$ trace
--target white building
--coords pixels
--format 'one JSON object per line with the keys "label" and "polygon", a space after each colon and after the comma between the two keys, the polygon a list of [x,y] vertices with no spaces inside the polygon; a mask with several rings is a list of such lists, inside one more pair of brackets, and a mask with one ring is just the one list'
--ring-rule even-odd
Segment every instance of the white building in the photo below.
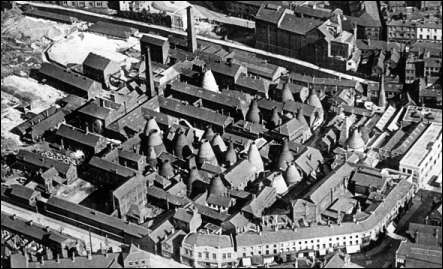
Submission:
{"label": "white building", "polygon": [[399,168],[401,172],[407,173],[412,175],[412,181],[417,184],[421,189],[427,183],[432,176],[441,174],[442,170],[442,127],[441,123],[431,123],[422,135],[400,161]]}
{"label": "white building", "polygon": [[207,234],[191,233],[186,235],[183,241],[180,251],[181,263],[200,268],[204,267],[219,268],[230,268],[235,267],[237,260],[237,256],[235,251],[232,237],[225,235]]}
{"label": "white building", "polygon": [[417,24],[417,35],[416,37],[418,41],[424,41],[441,42],[442,40],[442,27],[441,23],[428,22],[425,22]]}
{"label": "white building", "polygon": [[119,1],[119,7],[120,11],[125,11],[140,12],[143,10],[150,11],[150,2],[152,1]]}
{"label": "white building", "polygon": [[402,178],[398,183],[372,213],[363,218],[354,222],[344,222],[338,225],[317,225],[308,227],[289,229],[277,229],[270,231],[251,231],[237,234],[236,239],[237,245],[235,250],[231,237],[224,235],[190,233],[184,238],[180,252],[181,262],[197,267],[217,267],[234,266],[237,258],[242,265],[250,264],[253,256],[268,257],[278,255],[294,255],[301,256],[306,255],[313,256],[317,254],[324,255],[337,249],[344,249],[348,253],[354,253],[360,251],[361,247],[367,245],[372,241],[377,239],[380,234],[384,232],[386,228],[398,214],[400,207],[404,207],[406,203],[412,199],[416,188],[409,180],[410,176]]}

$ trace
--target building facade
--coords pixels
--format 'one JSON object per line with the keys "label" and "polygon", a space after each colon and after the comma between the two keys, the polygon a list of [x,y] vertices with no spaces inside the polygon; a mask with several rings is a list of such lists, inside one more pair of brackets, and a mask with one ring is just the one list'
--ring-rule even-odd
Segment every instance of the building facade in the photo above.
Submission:
{"label": "building facade", "polygon": [[191,233],[184,238],[180,252],[180,261],[185,264],[195,267],[204,267],[227,268],[235,267],[237,263],[237,256],[234,247],[233,239],[227,235],[203,234]]}
{"label": "building facade", "polygon": [[420,187],[424,187],[425,185],[432,176],[441,174],[442,152],[442,127],[441,123],[431,123],[425,131],[400,161],[399,166],[399,170],[402,172],[407,173],[412,175],[412,182],[416,183]]}

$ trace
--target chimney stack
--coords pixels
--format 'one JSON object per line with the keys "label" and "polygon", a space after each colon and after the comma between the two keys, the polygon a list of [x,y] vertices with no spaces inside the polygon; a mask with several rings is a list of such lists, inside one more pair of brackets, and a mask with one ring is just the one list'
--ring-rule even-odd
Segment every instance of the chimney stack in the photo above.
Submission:
{"label": "chimney stack", "polygon": [[196,51],[197,47],[197,42],[195,30],[193,22],[192,11],[192,6],[188,6],[187,9],[187,34],[188,50],[193,53]]}
{"label": "chimney stack", "polygon": [[146,47],[145,60],[145,73],[147,90],[149,97],[150,98],[154,97],[156,94],[154,86],[153,78],[152,67],[151,59],[150,50],[149,46]]}

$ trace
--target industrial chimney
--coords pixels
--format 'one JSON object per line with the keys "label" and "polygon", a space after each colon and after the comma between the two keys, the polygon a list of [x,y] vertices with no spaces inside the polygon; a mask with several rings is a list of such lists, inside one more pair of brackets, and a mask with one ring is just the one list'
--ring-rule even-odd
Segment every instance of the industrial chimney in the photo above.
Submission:
{"label": "industrial chimney", "polygon": [[156,91],[155,91],[153,79],[152,68],[151,59],[150,50],[149,46],[146,47],[145,62],[145,66],[146,64],[145,71],[146,81],[147,91],[150,99],[156,95]]}
{"label": "industrial chimney", "polygon": [[187,38],[188,50],[193,53],[196,51],[197,47],[197,43],[194,25],[193,23],[192,10],[192,6],[188,6],[187,9]]}

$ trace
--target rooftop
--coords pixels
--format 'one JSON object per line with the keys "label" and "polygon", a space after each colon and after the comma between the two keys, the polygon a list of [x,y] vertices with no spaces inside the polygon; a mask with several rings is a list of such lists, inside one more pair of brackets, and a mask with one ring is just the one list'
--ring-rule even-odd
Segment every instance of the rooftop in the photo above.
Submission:
{"label": "rooftop", "polygon": [[55,134],[59,136],[79,143],[83,145],[86,145],[91,147],[95,147],[99,141],[100,140],[100,136],[92,133],[85,133],[81,132],[75,128],[64,124],[59,127],[59,128]]}
{"label": "rooftop", "polygon": [[226,235],[201,234],[197,233],[190,233],[189,235],[184,238],[183,244],[187,244],[193,246],[199,247],[203,247],[207,246],[215,248],[228,248],[232,247],[233,249],[234,245],[233,242],[230,236]]}
{"label": "rooftop", "polygon": [[418,167],[428,154],[432,148],[433,144],[440,135],[441,140],[442,129],[442,125],[437,123],[432,123],[415,143],[406,154],[400,161],[400,165],[412,167]]}
{"label": "rooftop", "polygon": [[384,202],[380,204],[368,218],[359,223],[347,222],[340,225],[335,225],[332,227],[325,225],[302,228],[295,230],[282,229],[278,231],[264,231],[261,235],[253,232],[249,232],[237,235],[237,243],[238,247],[259,245],[279,243],[298,240],[302,240],[317,237],[315,238],[329,237],[369,231],[381,222],[392,209],[396,206],[398,201],[405,198],[414,186],[406,179],[402,179],[385,198]]}
{"label": "rooftop", "polygon": [[85,218],[90,219],[94,221],[99,224],[105,224],[119,231],[119,233],[124,233],[138,238],[142,238],[148,234],[149,230],[141,226],[130,223],[127,223],[123,220],[77,204],[61,199],[54,197],[52,197],[47,200],[47,204],[52,207],[61,208],[65,211],[71,212],[75,215],[81,216]]}
{"label": "rooftop", "polygon": [[78,88],[87,92],[88,92],[93,84],[98,83],[93,80],[82,75],[65,69],[54,64],[50,63],[43,62],[39,71],[40,73],[47,76],[63,82],[73,87]]}

